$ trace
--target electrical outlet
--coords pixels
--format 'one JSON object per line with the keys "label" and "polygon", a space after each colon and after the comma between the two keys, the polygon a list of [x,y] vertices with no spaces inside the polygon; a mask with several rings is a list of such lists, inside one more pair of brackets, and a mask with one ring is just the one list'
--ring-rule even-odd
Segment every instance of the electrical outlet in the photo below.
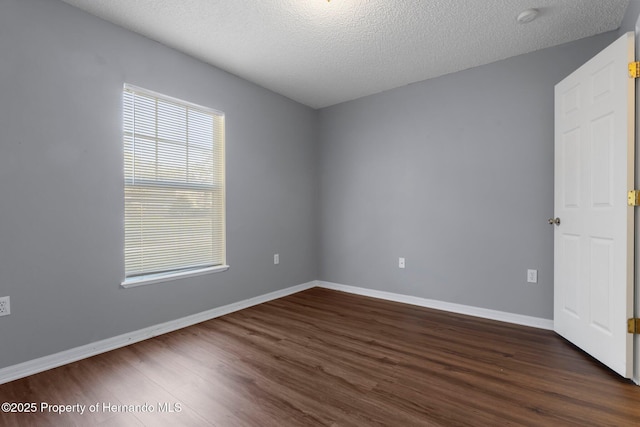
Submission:
{"label": "electrical outlet", "polygon": [[405,259],[404,257],[400,257],[398,263],[398,267],[402,269],[406,268],[405,267]]}
{"label": "electrical outlet", "polygon": [[537,279],[538,271],[533,269],[528,269],[527,272],[527,282],[530,283],[537,283]]}
{"label": "electrical outlet", "polygon": [[278,265],[279,263],[279,254],[274,254],[273,260],[274,264],[274,265]]}
{"label": "electrical outlet", "polygon": [[10,314],[10,298],[11,297],[7,296],[5,297],[1,297],[0,300],[0,316],[5,316]]}

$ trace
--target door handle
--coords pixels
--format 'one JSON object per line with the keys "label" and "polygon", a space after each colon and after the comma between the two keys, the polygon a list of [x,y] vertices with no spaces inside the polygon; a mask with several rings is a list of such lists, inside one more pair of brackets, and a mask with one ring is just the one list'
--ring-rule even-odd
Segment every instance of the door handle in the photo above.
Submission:
{"label": "door handle", "polygon": [[557,218],[550,218],[548,219],[548,223],[552,225],[554,224],[558,226],[562,223],[561,222],[560,218],[556,217]]}

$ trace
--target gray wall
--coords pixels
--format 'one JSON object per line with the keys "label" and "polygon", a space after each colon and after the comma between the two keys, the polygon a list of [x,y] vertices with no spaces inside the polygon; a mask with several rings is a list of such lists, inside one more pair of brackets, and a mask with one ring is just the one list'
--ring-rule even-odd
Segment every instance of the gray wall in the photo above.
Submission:
{"label": "gray wall", "polygon": [[[0,296],[11,295],[12,314],[0,320],[0,355],[0,368],[315,279],[329,281],[548,318],[552,315],[552,231],[545,221],[553,212],[553,85],[615,38],[611,33],[424,82],[317,111],[308,108],[55,0],[0,0]],[[224,111],[227,119],[227,203],[229,272],[124,290],[118,285],[123,278],[123,191],[121,133],[121,87],[126,82]],[[620,32],[632,29],[640,9],[640,0],[633,0]],[[526,268],[539,269],[539,284],[525,284]],[[407,257],[407,269],[397,270],[397,256]],[[281,265],[272,266],[272,253],[281,254]]]}
{"label": "gray wall", "polygon": [[620,35],[629,31],[635,31],[636,22],[640,13],[640,0],[630,0],[628,7],[618,32]]}
{"label": "gray wall", "polygon": [[[1,0],[0,5],[0,296],[10,295],[12,315],[0,318],[0,368],[305,282],[317,279],[315,170],[316,166],[317,112],[142,37],[105,22],[56,0]],[[123,169],[121,133],[121,89],[126,82],[226,112],[227,130],[227,186],[228,258],[231,269],[227,272],[125,290],[119,286],[124,274],[123,249]],[[281,265],[273,266],[272,255],[280,252]]]}
{"label": "gray wall", "polygon": [[[617,31],[407,86],[321,110],[320,163],[320,280],[551,319],[553,315],[553,232],[546,220],[553,215],[553,86],[616,38]],[[526,269],[538,269],[538,284],[526,283]],[[400,270],[397,265],[399,256],[406,257],[406,269]]]}

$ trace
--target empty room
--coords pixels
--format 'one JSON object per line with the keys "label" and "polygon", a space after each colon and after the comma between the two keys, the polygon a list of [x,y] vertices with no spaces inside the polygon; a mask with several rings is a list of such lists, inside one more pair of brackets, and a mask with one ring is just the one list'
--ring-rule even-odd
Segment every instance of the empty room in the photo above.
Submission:
{"label": "empty room", "polygon": [[0,0],[0,426],[495,426],[640,426],[640,294],[638,290],[640,177],[636,175],[636,84],[640,71],[635,52],[640,0],[401,0],[393,3],[379,0]]}

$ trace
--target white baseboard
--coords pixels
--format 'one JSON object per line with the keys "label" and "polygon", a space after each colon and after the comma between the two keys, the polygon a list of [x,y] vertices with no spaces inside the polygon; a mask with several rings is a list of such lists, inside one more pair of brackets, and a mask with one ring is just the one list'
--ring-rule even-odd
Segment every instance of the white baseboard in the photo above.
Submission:
{"label": "white baseboard", "polygon": [[240,310],[302,291],[317,286],[317,281],[307,283],[280,290],[206,311],[117,336],[71,349],[47,356],[0,369],[0,385],[5,383],[96,355],[186,327]]}
{"label": "white baseboard", "polygon": [[463,305],[399,294],[327,282],[321,281],[312,281],[307,283],[287,288],[178,319],[92,343],[36,359],[0,369],[0,385],[5,383],[122,347],[186,327],[269,301],[280,298],[315,287],[319,287],[387,300],[446,311],[516,324],[552,330],[554,325],[552,320]]}
{"label": "white baseboard", "polygon": [[549,330],[553,330],[553,321],[548,319],[540,318],[517,314],[470,306],[417,297],[370,289],[321,281],[317,281],[317,286],[330,289],[376,298],[430,308],[488,319]]}

